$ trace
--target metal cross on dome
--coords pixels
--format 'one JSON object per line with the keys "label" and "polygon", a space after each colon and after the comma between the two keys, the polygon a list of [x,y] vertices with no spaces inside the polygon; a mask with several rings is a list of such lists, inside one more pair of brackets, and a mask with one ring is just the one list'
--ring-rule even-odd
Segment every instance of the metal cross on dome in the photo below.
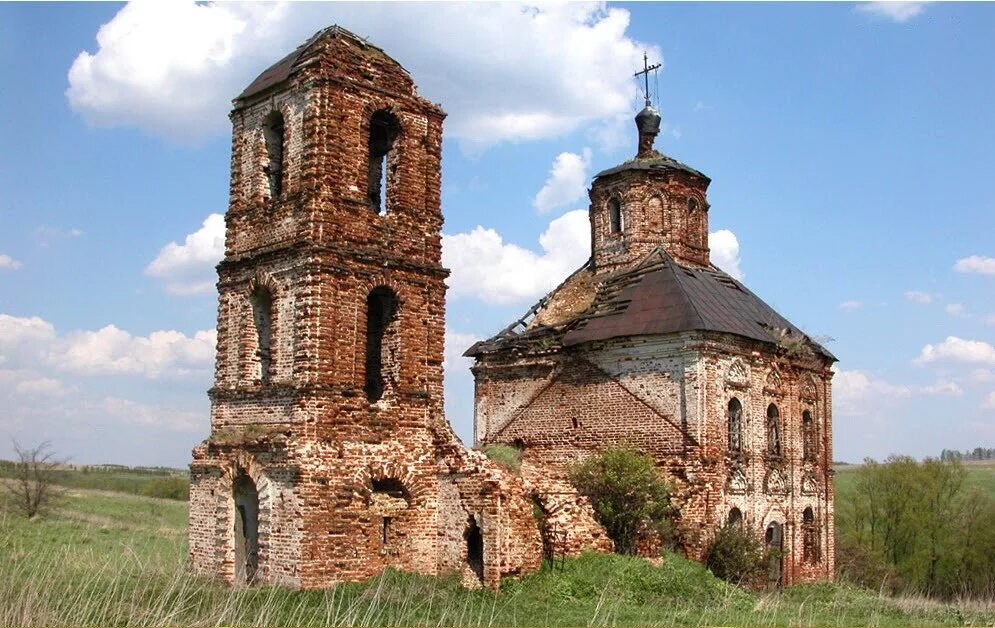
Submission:
{"label": "metal cross on dome", "polygon": [[645,84],[645,90],[644,94],[645,98],[645,104],[647,107],[651,106],[651,101],[649,91],[648,76],[650,72],[660,68],[662,64],[658,63],[653,65],[648,65],[648,55],[644,50],[644,69],[635,73],[634,77],[644,76]]}

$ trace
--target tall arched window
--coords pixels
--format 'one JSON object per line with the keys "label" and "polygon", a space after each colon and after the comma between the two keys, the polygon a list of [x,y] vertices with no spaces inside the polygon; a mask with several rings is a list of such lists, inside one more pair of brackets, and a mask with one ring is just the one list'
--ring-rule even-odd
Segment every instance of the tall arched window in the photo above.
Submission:
{"label": "tall arched window", "polygon": [[813,563],[820,561],[820,553],[818,533],[812,508],[808,507],[804,510],[802,519],[803,561]]}
{"label": "tall arched window", "polygon": [[388,110],[378,110],[371,115],[369,130],[368,194],[368,200],[371,210],[382,215],[387,212],[389,195],[390,173],[396,166],[391,154],[396,140],[400,133],[400,125],[396,116]]}
{"label": "tall arched window", "polygon": [[802,415],[802,431],[803,459],[807,461],[814,461],[817,456],[818,445],[817,441],[815,424],[810,410],[805,410]]}
{"label": "tall arched window", "polygon": [[693,246],[700,247],[705,247],[703,218],[700,204],[696,198],[693,197],[688,199],[687,208],[688,206],[687,218],[688,240]]}
{"label": "tall arched window", "polygon": [[272,363],[272,324],[273,302],[272,294],[267,288],[259,286],[250,294],[249,299],[251,304],[256,341],[256,356],[258,367],[257,375],[262,383],[268,383],[271,377]]}
{"label": "tall arched window", "polygon": [[775,456],[781,456],[783,452],[781,437],[781,427],[778,407],[773,404],[769,404],[767,411],[767,444],[768,453]]}
{"label": "tall arched window", "polygon": [[364,390],[370,403],[381,399],[388,385],[396,380],[399,357],[398,336],[396,327],[399,302],[394,292],[387,287],[378,287],[371,292],[367,299],[366,370]]}
{"label": "tall arched window", "polygon": [[739,508],[733,507],[729,512],[727,520],[727,525],[734,526],[741,526],[743,521],[743,517],[742,513]]}
{"label": "tall arched window", "polygon": [[622,214],[621,201],[617,198],[611,198],[608,202],[609,225],[610,233],[613,234],[618,234],[622,233],[624,227]]}
{"label": "tall arched window", "polygon": [[730,452],[742,452],[742,420],[743,410],[740,401],[734,397],[729,401],[727,410],[728,428],[728,448]]}
{"label": "tall arched window", "polygon": [[268,182],[271,200],[278,198],[282,192],[283,186],[284,134],[284,118],[280,112],[275,111],[268,116],[263,130],[268,158],[268,162],[264,169]]}

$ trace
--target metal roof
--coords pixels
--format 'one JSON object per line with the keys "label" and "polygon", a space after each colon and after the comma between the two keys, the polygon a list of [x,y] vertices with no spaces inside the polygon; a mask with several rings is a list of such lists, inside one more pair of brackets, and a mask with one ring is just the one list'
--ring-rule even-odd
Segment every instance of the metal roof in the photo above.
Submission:
{"label": "metal roof", "polygon": [[710,182],[710,178],[693,168],[668,156],[658,153],[658,156],[647,158],[635,158],[611,168],[602,171],[595,175],[595,179],[625,171],[656,171],[679,170],[703,178]]}
{"label": "metal roof", "polygon": [[[582,314],[558,325],[531,327],[511,326],[493,338],[475,344],[465,354],[471,356],[536,342],[547,347],[554,338],[560,346],[569,347],[589,342],[644,335],[662,335],[691,331],[706,331],[727,333],[771,344],[809,349],[833,361],[835,357],[827,350],[802,332],[739,282],[716,267],[700,268],[681,266],[661,248],[657,248],[636,267],[609,276],[599,284],[592,303]],[[548,296],[538,304],[539,309],[550,300]]]}
{"label": "metal roof", "polygon": [[285,57],[265,70],[238,96],[236,100],[244,99],[264,91],[287,80],[298,67],[298,63],[308,48],[318,40],[325,36],[346,37],[360,44],[366,48],[386,55],[381,49],[369,43],[361,37],[337,25],[333,25],[319,31]]}

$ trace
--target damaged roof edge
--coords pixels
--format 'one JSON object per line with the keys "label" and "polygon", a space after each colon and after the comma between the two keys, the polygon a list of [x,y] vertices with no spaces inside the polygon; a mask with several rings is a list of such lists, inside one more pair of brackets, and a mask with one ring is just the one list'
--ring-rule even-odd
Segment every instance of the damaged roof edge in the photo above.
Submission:
{"label": "damaged roof edge", "polygon": [[581,266],[571,273],[559,284],[543,296],[534,304],[519,318],[490,338],[478,341],[471,345],[461,356],[466,357],[474,357],[484,351],[487,345],[504,338],[512,338],[519,337],[524,334],[513,333],[514,329],[520,326],[525,327],[528,334],[527,326],[549,302],[551,298],[579,273],[590,268],[592,263],[592,259],[590,256]]}
{"label": "damaged roof edge", "polygon": [[330,35],[338,37],[345,37],[364,47],[378,52],[393,62],[403,71],[410,76],[409,72],[398,62],[380,48],[370,43],[365,39],[338,25],[332,25],[317,32],[279,61],[269,67],[257,76],[233,101],[237,106],[240,102],[263,93],[287,81],[299,67],[298,62],[307,49],[323,37]]}
{"label": "damaged roof edge", "polygon": [[469,357],[520,347],[532,342],[550,342],[565,347],[619,338],[665,335],[693,331],[722,333],[791,350],[804,348],[833,362],[838,361],[831,352],[795,326],[742,284],[714,265],[704,268],[686,267],[678,263],[662,249],[658,247],[634,268],[605,278],[594,288],[597,292],[591,304],[584,312],[556,324],[528,329],[521,333],[511,333],[537,311],[541,310],[566,282],[547,295],[520,319],[492,338],[475,343],[463,355]]}

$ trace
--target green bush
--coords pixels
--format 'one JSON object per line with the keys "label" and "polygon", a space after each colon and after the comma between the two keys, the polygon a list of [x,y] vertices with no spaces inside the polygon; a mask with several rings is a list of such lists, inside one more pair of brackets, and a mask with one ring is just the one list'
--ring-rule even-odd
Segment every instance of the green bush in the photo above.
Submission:
{"label": "green bush", "polygon": [[513,472],[517,473],[520,469],[522,452],[517,448],[505,444],[495,443],[483,446],[481,450],[489,459]]}
{"label": "green bush", "polygon": [[720,527],[710,544],[706,560],[706,565],[714,575],[734,584],[750,583],[761,574],[765,566],[763,547],[759,539],[739,524],[728,524]]}
{"label": "green bush", "polygon": [[574,466],[570,473],[570,481],[579,492],[590,499],[597,518],[615,544],[616,552],[624,554],[635,554],[637,540],[642,532],[648,529],[658,534],[661,539],[669,538],[671,532],[669,487],[658,472],[649,456],[632,448],[622,446],[609,448],[598,455],[593,456]]}
{"label": "green bush", "polygon": [[141,494],[148,497],[153,497],[178,500],[187,500],[189,497],[189,479],[179,476],[168,476],[153,479],[147,482],[141,489]]}

